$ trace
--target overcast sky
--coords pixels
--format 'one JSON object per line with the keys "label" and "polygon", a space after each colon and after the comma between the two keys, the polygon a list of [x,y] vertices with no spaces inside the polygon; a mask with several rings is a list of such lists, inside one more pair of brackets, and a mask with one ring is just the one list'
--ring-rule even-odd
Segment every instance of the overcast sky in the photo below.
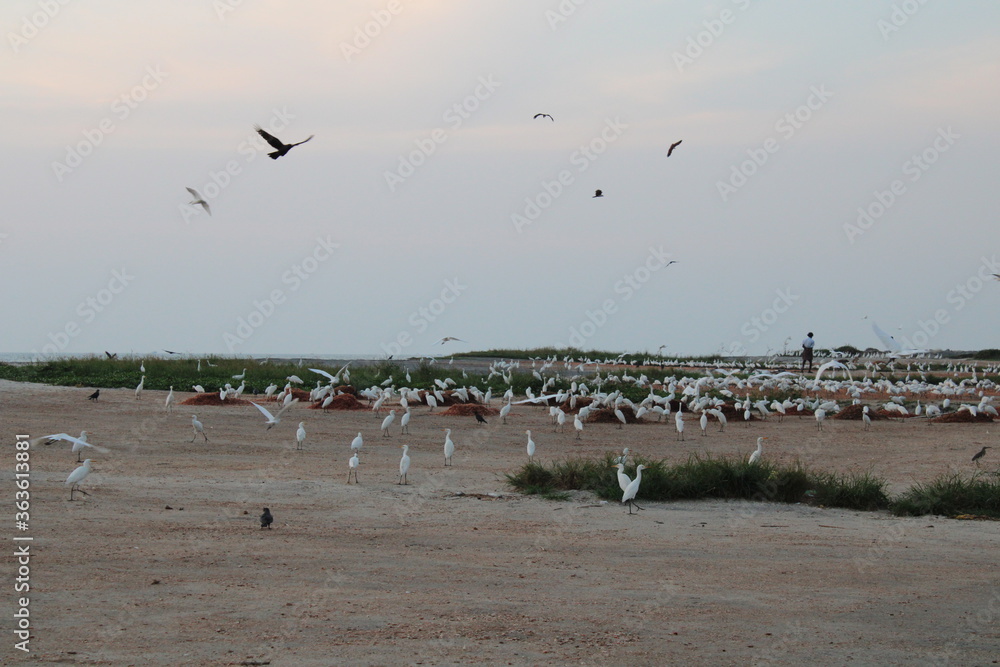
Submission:
{"label": "overcast sky", "polygon": [[[561,346],[690,354],[796,349],[807,331],[815,331],[818,346],[881,346],[870,326],[872,319],[908,347],[974,349],[998,345],[997,167],[1000,88],[1000,4],[984,0],[958,3],[873,0],[668,2],[385,0],[315,3],[244,0],[115,1],[9,0],[0,4],[4,211],[0,226],[2,352],[147,352],[165,348],[193,353],[418,355],[499,347]],[[267,158],[255,123],[289,143],[316,137],[275,161]],[[190,202],[185,186],[197,189],[211,206],[212,216]],[[445,335],[467,340],[434,346]]]}

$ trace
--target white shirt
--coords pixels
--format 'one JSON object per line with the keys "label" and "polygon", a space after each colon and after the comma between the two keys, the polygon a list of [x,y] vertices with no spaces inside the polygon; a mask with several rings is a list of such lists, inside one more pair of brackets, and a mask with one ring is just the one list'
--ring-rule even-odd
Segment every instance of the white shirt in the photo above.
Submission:
{"label": "white shirt", "polygon": [[811,349],[814,347],[815,342],[813,338],[808,337],[803,340],[802,345],[804,348]]}

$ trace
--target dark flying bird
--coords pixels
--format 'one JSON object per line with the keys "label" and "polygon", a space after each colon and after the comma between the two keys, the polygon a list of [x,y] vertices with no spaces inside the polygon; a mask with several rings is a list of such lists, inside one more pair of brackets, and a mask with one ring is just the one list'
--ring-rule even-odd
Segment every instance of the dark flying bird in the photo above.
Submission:
{"label": "dark flying bird", "polygon": [[195,198],[188,205],[201,205],[208,214],[211,215],[211,211],[209,205],[197,191],[190,187],[186,187],[187,191]]}
{"label": "dark flying bird", "polygon": [[113,354],[107,351],[105,353],[107,356],[107,358],[112,360],[117,359],[117,353]]}
{"label": "dark flying bird", "polygon": [[90,400],[97,401],[99,397],[100,391],[99,389],[98,389],[87,398]]}
{"label": "dark flying bird", "polygon": [[464,340],[454,337],[446,336],[441,339],[435,343],[435,345],[440,344],[444,344],[451,341],[465,342]]}
{"label": "dark flying bird", "polygon": [[982,458],[985,454],[987,449],[992,448],[989,446],[984,446],[981,450],[972,457],[972,461],[978,464],[978,460]]}
{"label": "dark flying bird", "polygon": [[670,145],[668,152],[667,157],[670,157],[675,148],[681,144],[683,140],[680,140]]}
{"label": "dark flying bird", "polygon": [[478,423],[487,424],[488,422],[484,418],[479,412],[474,412],[475,416]]}
{"label": "dark flying bird", "polygon": [[268,507],[263,508],[263,513],[260,518],[261,529],[266,528],[270,529],[270,527],[273,522],[273,518]]}
{"label": "dark flying bird", "polygon": [[603,197],[603,193],[601,189],[597,189],[594,195],[593,194],[593,198],[602,197]]}
{"label": "dark flying bird", "polygon": [[307,142],[315,136],[311,135],[306,140],[292,144],[285,144],[275,137],[264,130],[259,126],[254,125],[254,130],[270,145],[277,150],[267,154],[275,160],[284,155],[293,147]]}
{"label": "dark flying bird", "polygon": [[1000,281],[1000,274],[991,274],[999,281]]}
{"label": "dark flying bird", "polygon": [[538,113],[540,114],[536,114],[533,118],[538,119],[536,118],[543,117],[547,117],[552,121],[554,122],[554,118],[551,115],[543,113]]}

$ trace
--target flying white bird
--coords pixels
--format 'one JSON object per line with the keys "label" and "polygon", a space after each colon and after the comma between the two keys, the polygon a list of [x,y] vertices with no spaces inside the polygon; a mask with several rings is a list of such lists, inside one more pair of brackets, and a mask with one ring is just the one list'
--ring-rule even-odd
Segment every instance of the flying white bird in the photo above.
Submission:
{"label": "flying white bird", "polygon": [[87,442],[87,430],[81,431],[79,438],[71,436],[65,433],[56,434],[45,436],[32,440],[32,445],[42,441],[56,441],[61,440],[73,443],[71,452],[78,454],[78,462],[80,462],[80,452],[86,447],[91,448],[101,453],[109,453],[110,450]]}
{"label": "flying white bird", "polygon": [[194,189],[186,186],[186,190],[195,198],[188,204],[191,205],[201,205],[208,214],[211,215],[211,210],[209,205],[199,193]]}
{"label": "flying white bird", "polygon": [[266,422],[267,430],[279,423],[282,415],[294,404],[298,402],[298,399],[294,399],[286,405],[285,405],[278,411],[277,415],[273,415],[264,407],[252,401],[251,402],[266,418]]}
{"label": "flying white bird", "polygon": [[434,344],[437,345],[442,345],[446,343],[452,341],[467,342],[463,340],[455,337],[446,336],[441,339]]}

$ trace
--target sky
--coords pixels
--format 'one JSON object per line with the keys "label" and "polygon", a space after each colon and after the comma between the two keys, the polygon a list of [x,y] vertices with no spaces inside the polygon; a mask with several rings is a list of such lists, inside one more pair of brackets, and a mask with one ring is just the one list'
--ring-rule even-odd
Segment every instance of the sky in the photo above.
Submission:
{"label": "sky", "polygon": [[[808,330],[820,347],[881,347],[873,321],[907,347],[941,349],[1000,347],[995,326],[1000,298],[996,163],[1000,140],[1000,3],[897,0],[659,2],[390,0],[307,3],[260,0],[180,0],[172,2],[9,0],[0,5],[4,213],[0,220],[1,352],[142,354],[167,349],[194,354],[355,354],[406,357],[496,348],[572,347],[672,354],[759,354],[797,348]],[[315,138],[273,161],[254,124],[290,143]],[[200,192],[213,213],[192,204],[186,186]]]}

